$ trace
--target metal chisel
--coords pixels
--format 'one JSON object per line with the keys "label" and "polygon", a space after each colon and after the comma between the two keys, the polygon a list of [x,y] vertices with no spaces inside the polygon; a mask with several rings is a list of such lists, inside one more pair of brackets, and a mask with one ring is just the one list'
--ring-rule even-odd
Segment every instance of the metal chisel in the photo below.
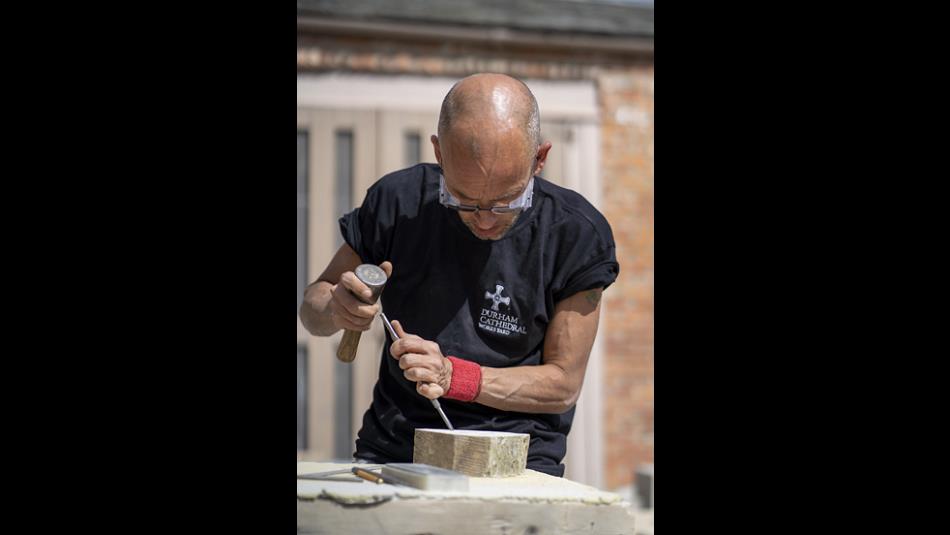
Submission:
{"label": "metal chisel", "polygon": [[[454,430],[454,428],[443,411],[439,402],[438,399],[430,399],[433,406],[435,408],[446,425],[450,430]],[[381,312],[380,317],[393,340],[399,340],[400,338],[396,333],[386,315]]]}

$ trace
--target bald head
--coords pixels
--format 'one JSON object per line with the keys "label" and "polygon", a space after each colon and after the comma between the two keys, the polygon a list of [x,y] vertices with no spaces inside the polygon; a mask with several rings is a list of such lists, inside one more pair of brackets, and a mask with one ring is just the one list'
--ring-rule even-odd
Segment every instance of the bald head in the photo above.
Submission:
{"label": "bald head", "polygon": [[526,160],[532,161],[540,144],[540,115],[536,99],[524,83],[514,78],[502,74],[484,73],[469,76],[456,83],[446,96],[442,104],[438,127],[438,136],[443,139],[452,139],[454,143],[464,146],[473,157],[480,158],[486,149],[499,142],[504,142],[513,135],[522,141]]}
{"label": "bald head", "polygon": [[431,136],[435,154],[442,171],[445,190],[456,198],[458,204],[477,208],[471,211],[459,211],[458,216],[477,238],[485,240],[500,239],[513,226],[519,211],[494,213],[490,208],[506,206],[523,196],[533,175],[542,171],[551,142],[540,143],[539,113],[537,102],[525,84],[508,76],[496,74],[476,74],[461,80],[449,91],[442,105],[437,136]]}

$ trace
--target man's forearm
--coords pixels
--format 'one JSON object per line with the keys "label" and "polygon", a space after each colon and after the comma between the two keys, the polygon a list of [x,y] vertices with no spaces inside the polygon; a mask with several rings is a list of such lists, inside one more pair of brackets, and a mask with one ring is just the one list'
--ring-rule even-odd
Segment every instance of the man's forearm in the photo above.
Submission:
{"label": "man's forearm", "polygon": [[330,313],[329,303],[331,296],[330,292],[333,285],[325,281],[318,281],[307,288],[300,311],[301,321],[307,331],[316,336],[330,336],[339,330],[333,323]]}
{"label": "man's forearm", "polygon": [[501,410],[531,413],[543,413],[560,414],[571,408],[576,402],[579,395],[583,377],[571,379],[560,367],[552,364],[544,364],[536,366],[524,366],[508,368],[498,368],[482,367],[481,388],[475,402]]}
{"label": "man's forearm", "polygon": [[559,414],[568,410],[577,402],[582,386],[588,359],[598,327],[600,289],[579,292],[558,303],[555,308],[555,314],[546,331],[541,365],[500,368],[481,367],[481,391],[474,401],[497,409],[530,413],[550,413]]}

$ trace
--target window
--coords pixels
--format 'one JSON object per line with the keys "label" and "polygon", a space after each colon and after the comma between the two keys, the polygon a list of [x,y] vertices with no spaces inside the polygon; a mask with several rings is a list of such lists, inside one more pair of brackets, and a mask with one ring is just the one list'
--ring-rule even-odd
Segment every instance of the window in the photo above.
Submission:
{"label": "window", "polygon": [[303,450],[307,449],[307,437],[308,433],[307,422],[307,349],[305,345],[298,344],[297,349],[297,420],[297,450]]}
{"label": "window", "polygon": [[421,136],[416,132],[408,132],[404,134],[405,158],[405,165],[408,167],[418,164],[421,160]]}
{"label": "window", "polygon": [[297,309],[301,305],[304,291],[308,283],[307,276],[308,236],[307,230],[308,220],[307,188],[308,176],[308,133],[304,131],[297,131],[297,227],[296,231],[297,247]]}
{"label": "window", "polygon": [[[336,211],[339,217],[350,210],[352,201],[353,165],[353,131],[339,130],[336,134],[335,157],[336,175],[335,179]],[[342,245],[342,236],[336,231],[337,246]]]}
{"label": "window", "polygon": [[[340,361],[334,357],[328,357],[334,360],[334,390],[335,422],[334,455],[339,459],[351,459],[353,454],[352,431],[352,365]],[[354,156],[354,138],[352,130],[336,130],[335,163],[336,175],[335,179],[336,203],[336,214],[341,215],[352,209],[353,160]],[[342,244],[342,235],[336,231],[337,248]]]}
{"label": "window", "polygon": [[[307,200],[308,164],[308,132],[298,130],[297,135],[297,298],[296,306],[298,311],[302,302],[304,291],[307,285],[307,257],[308,253],[307,238],[308,210]],[[307,359],[308,355],[305,343],[298,339],[297,352],[297,450],[303,450],[307,448]]]}

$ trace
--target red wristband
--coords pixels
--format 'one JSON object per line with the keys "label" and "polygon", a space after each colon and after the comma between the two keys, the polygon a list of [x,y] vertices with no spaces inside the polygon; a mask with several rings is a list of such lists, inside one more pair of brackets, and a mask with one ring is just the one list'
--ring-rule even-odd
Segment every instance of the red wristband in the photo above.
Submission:
{"label": "red wristband", "polygon": [[475,363],[452,356],[446,356],[453,364],[453,368],[450,387],[443,397],[450,399],[468,402],[472,401],[477,397],[480,392],[481,380],[481,369],[479,365]]}

